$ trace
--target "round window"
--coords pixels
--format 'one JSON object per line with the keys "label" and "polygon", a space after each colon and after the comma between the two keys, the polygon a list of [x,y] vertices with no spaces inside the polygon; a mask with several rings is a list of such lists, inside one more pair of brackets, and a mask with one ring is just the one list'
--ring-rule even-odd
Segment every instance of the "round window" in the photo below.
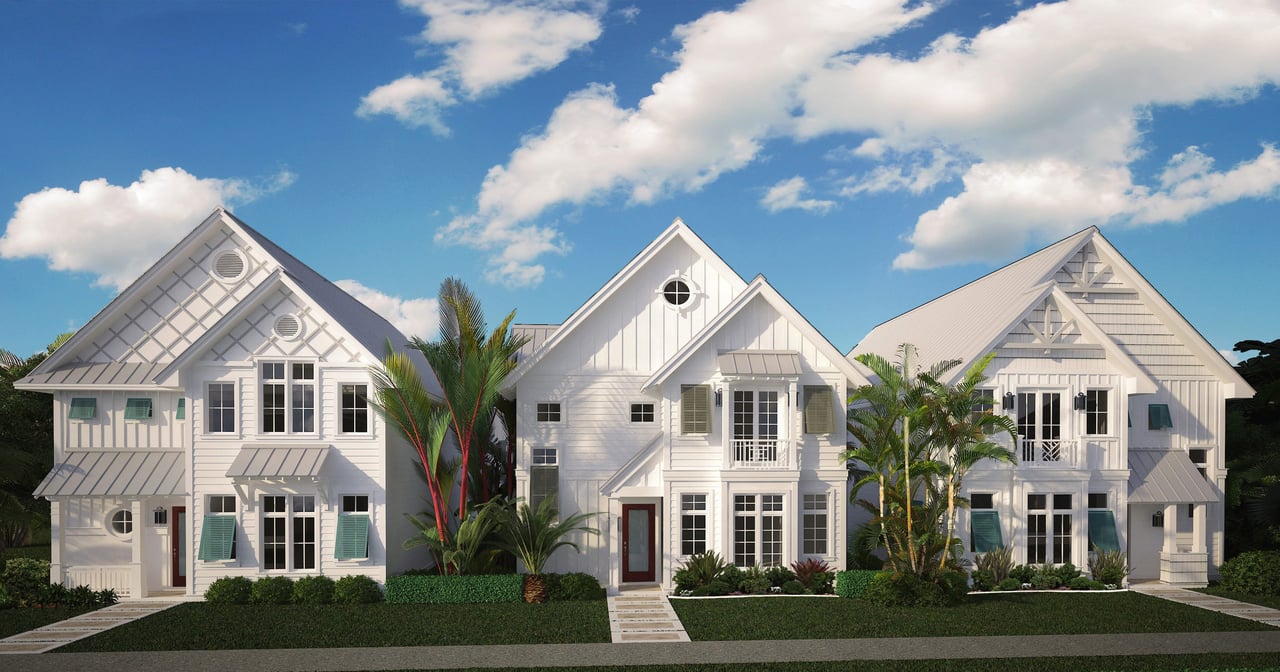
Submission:
{"label": "round window", "polygon": [[246,258],[237,250],[227,250],[216,255],[213,261],[212,272],[217,279],[224,282],[234,282],[243,277],[248,265]]}
{"label": "round window", "polygon": [[683,306],[691,299],[692,295],[690,287],[684,280],[678,279],[674,279],[667,282],[664,286],[662,292],[665,300],[670,304],[674,306]]}
{"label": "round window", "polygon": [[110,531],[117,536],[127,536],[132,533],[133,523],[132,514],[130,510],[120,509],[112,513],[109,520]]}

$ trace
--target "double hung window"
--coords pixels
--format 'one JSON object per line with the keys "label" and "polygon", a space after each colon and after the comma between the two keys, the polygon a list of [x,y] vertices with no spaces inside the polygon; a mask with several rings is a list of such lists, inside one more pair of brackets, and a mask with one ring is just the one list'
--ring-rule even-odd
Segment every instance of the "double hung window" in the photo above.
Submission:
{"label": "double hung window", "polygon": [[783,558],[783,496],[779,494],[764,494],[760,495],[734,495],[734,565],[741,567],[749,567],[758,564],[765,566],[781,566]]}
{"label": "double hung window", "polygon": [[269,570],[301,570],[314,569],[316,565],[317,531],[315,497],[308,495],[265,495],[262,501],[262,556],[263,568]]}
{"label": "double hung window", "polygon": [[688,556],[702,553],[707,550],[707,494],[681,494],[681,555]]}
{"label": "double hung window", "polygon": [[[1072,561],[1072,528],[1073,496],[1069,494],[1029,494],[1027,498],[1027,563],[1043,563],[1050,562],[1058,564]],[[1052,512],[1048,507],[1052,502]]]}
{"label": "double hung window", "polygon": [[367,433],[369,429],[369,410],[367,398],[367,386],[362,384],[345,384],[340,386],[341,408],[341,433]]}
{"label": "double hung window", "polygon": [[802,553],[816,555],[825,555],[828,551],[828,503],[826,494],[804,494],[803,499],[802,530]]}
{"label": "double hung window", "polygon": [[262,433],[310,433],[315,431],[315,365],[311,363],[291,362],[263,362],[260,371],[261,379]]}
{"label": "double hung window", "polygon": [[236,431],[235,412],[236,403],[234,383],[209,383],[206,401],[206,433],[232,433]]}

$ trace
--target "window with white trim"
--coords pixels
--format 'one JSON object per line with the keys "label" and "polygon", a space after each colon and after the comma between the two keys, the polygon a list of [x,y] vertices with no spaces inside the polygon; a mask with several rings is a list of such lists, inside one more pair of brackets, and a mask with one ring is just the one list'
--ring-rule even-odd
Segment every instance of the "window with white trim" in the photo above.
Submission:
{"label": "window with white trim", "polygon": [[369,429],[369,410],[367,396],[367,385],[359,384],[342,384],[340,390],[341,433],[367,433]]}
{"label": "window with white trim", "polygon": [[[1073,496],[1069,494],[1028,494],[1027,499],[1027,564],[1050,562],[1056,564],[1071,562],[1072,556],[1072,530]],[[1051,501],[1053,507],[1051,513],[1048,507]]]}
{"label": "window with white trim", "polygon": [[973,390],[972,394],[973,398],[973,403],[971,407],[970,416],[971,421],[976,422],[984,416],[988,416],[994,414],[995,410],[995,390],[991,388],[978,388]]}
{"label": "window with white trim", "polygon": [[529,505],[536,512],[545,500],[551,499],[558,509],[557,495],[558,489],[558,452],[556,448],[550,447],[533,447],[532,452],[532,463],[530,468]]}
{"label": "window with white trim", "polygon": [[1017,400],[1017,425],[1021,448],[1021,462],[1054,462],[1063,460],[1066,452],[1062,442],[1061,392],[1019,392]]}
{"label": "window with white trim", "polygon": [[779,458],[779,393],[775,390],[744,390],[738,389],[733,391],[732,420],[733,424],[733,458],[735,462],[758,463],[776,462]]}
{"label": "window with white trim", "polygon": [[561,404],[558,402],[538,402],[536,405],[536,422],[546,422],[557,423],[561,421]]}
{"label": "window with white trim", "polygon": [[236,406],[235,383],[214,382],[208,384],[206,402],[206,433],[232,433],[236,431],[235,411]]}
{"label": "window with white trim", "polygon": [[783,554],[783,494],[763,494],[759,495],[734,495],[734,566],[749,567],[758,564],[765,566],[781,566]]}
{"label": "window with white trim", "polygon": [[294,362],[262,362],[260,368],[261,384],[262,424],[260,429],[261,433],[315,433],[315,367],[314,363]]}
{"label": "window with white trim", "polygon": [[198,559],[202,561],[223,561],[236,559],[236,519],[238,511],[237,498],[233,495],[209,495],[204,518],[198,554]]}
{"label": "window with white trim", "polygon": [[811,555],[826,555],[828,551],[828,500],[826,494],[804,494],[802,504],[803,508],[802,519],[802,552]]}
{"label": "window with white trim", "polygon": [[1090,435],[1109,435],[1109,397],[1108,390],[1102,389],[1091,389],[1086,391],[1085,404],[1085,415],[1086,423],[1085,434]]}
{"label": "window with white trim", "polygon": [[112,534],[119,537],[126,538],[132,535],[133,529],[133,518],[131,510],[127,509],[117,509],[110,515],[109,522],[109,529]]}
{"label": "window with white trim", "polygon": [[630,409],[630,421],[633,423],[652,423],[655,419],[655,405],[651,402],[643,402],[641,403],[632,403]]}
{"label": "window with white trim", "polygon": [[335,560],[362,560],[368,558],[369,500],[369,495],[343,495],[335,537]]}
{"label": "window with white trim", "polygon": [[707,550],[707,494],[681,494],[681,555],[688,556],[703,553]]}
{"label": "window with white trim", "polygon": [[262,499],[262,520],[261,541],[263,570],[299,570],[314,569],[316,565],[317,531],[315,497],[310,495],[264,495]]}

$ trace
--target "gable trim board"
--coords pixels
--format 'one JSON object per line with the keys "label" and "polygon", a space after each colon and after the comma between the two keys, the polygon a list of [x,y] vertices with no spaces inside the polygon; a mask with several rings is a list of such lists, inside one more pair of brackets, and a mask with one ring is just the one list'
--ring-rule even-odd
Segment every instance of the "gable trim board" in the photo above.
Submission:
{"label": "gable trim board", "polygon": [[653,464],[661,455],[663,433],[659,432],[639,450],[611,476],[600,485],[599,492],[602,496],[612,497],[637,475],[647,468],[652,468]]}

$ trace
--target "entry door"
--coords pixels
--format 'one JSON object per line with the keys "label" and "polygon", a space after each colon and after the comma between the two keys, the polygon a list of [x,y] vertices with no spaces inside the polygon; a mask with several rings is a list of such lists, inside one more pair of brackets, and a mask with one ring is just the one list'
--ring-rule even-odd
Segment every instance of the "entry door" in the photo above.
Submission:
{"label": "entry door", "polygon": [[655,560],[655,544],[654,523],[656,516],[656,504],[624,504],[622,508],[622,582],[652,582],[656,581]]}
{"label": "entry door", "polygon": [[188,527],[186,517],[186,506],[176,506],[171,509],[171,532],[170,536],[171,554],[171,574],[173,587],[185,587],[187,583],[186,569],[187,565],[187,537]]}

